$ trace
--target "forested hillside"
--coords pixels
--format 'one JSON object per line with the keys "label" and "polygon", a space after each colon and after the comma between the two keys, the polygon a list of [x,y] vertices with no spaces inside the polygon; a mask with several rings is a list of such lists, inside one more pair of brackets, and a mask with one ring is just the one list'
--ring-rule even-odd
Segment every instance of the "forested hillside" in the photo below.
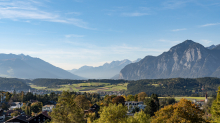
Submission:
{"label": "forested hillside", "polygon": [[213,78],[207,77],[205,78],[199,78],[195,79],[183,78],[163,79],[148,79],[144,80],[130,81],[127,87],[127,94],[136,94],[141,92],[145,92],[149,95],[153,93],[157,94],[161,96],[165,95],[186,96],[203,96],[203,94],[207,92],[210,95],[215,95],[218,88],[219,85],[220,87],[220,79],[218,78]]}
{"label": "forested hillside", "polygon": [[30,80],[26,80],[14,78],[0,78],[0,90],[12,90],[10,89],[14,90],[12,89],[19,90],[27,90],[31,88],[31,87],[26,84],[27,83],[25,82]]}

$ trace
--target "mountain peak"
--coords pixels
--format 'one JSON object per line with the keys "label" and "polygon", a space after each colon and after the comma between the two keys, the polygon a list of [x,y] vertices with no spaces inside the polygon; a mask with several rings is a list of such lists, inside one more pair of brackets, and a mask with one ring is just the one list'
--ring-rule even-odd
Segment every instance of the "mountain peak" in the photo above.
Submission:
{"label": "mountain peak", "polygon": [[183,43],[188,44],[197,43],[191,40],[187,40],[189,39],[185,40]]}
{"label": "mountain peak", "polygon": [[204,46],[191,40],[185,40],[185,41],[181,43],[174,46],[169,50],[170,52],[175,51],[177,50],[182,51],[190,47],[192,48],[199,47],[204,47]]}

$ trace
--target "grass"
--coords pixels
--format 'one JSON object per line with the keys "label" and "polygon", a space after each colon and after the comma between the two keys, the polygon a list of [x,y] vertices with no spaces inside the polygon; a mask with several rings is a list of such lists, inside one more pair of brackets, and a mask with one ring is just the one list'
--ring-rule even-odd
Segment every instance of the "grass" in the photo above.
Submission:
{"label": "grass", "polygon": [[70,84],[63,85],[59,85],[59,87],[55,88],[40,87],[32,84],[29,84],[31,87],[39,90],[46,90],[61,91],[65,91],[70,90],[68,91],[84,92],[90,92],[107,91],[119,91],[124,89],[127,90],[127,87],[128,83],[119,84],[115,85],[111,85],[110,83],[94,82],[90,82],[88,83],[71,84],[69,85]]}
{"label": "grass", "polygon": [[[196,101],[205,100],[205,97],[174,97],[176,101],[180,101],[180,99],[184,98],[191,101],[194,99],[198,100]],[[209,99],[213,97],[208,97],[208,99]],[[158,97],[161,98],[166,98],[164,97]]]}

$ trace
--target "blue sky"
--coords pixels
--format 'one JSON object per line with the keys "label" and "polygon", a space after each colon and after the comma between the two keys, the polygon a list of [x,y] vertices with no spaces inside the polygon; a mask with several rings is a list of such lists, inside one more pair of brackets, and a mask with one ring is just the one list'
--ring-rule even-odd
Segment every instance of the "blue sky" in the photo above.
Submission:
{"label": "blue sky", "polygon": [[148,55],[158,55],[167,50],[171,47],[187,39],[189,39],[207,46],[214,44],[220,44],[220,0],[0,0],[0,53],[5,53],[24,54],[40,58],[58,67],[68,70],[86,65],[93,66],[98,66],[114,60],[121,60],[125,59],[134,60],[138,58],[143,58]]}

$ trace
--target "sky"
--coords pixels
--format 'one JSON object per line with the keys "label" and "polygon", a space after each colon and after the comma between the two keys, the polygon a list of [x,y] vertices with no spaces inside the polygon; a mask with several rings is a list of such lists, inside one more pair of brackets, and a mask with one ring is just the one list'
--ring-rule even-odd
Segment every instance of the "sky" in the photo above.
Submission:
{"label": "sky", "polygon": [[69,70],[86,65],[91,66],[100,66],[107,62],[126,59],[135,60],[138,58],[143,58],[148,55],[157,56],[177,44],[189,39],[199,43],[205,46],[215,45],[220,44],[220,0],[0,0],[0,53],[5,53],[22,54],[43,59],[43,60],[63,69]]}

